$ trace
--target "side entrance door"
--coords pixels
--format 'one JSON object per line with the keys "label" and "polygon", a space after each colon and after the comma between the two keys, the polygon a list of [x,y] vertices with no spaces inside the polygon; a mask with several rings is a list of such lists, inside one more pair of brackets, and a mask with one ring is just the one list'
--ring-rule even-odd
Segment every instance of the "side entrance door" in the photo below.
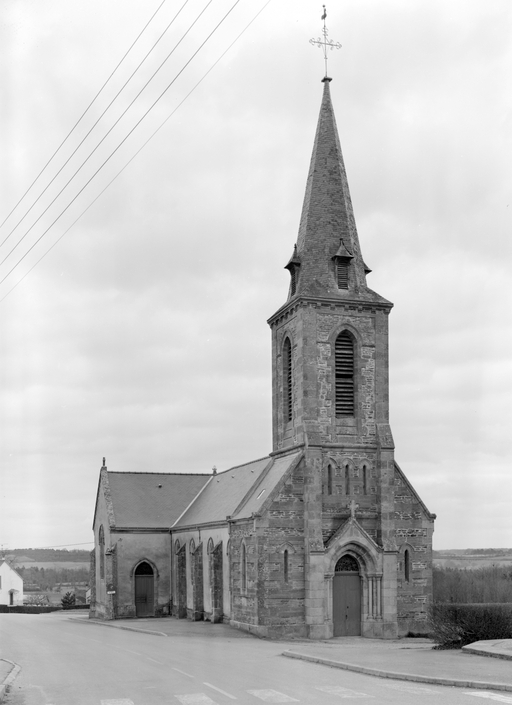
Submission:
{"label": "side entrance door", "polygon": [[351,556],[343,556],[336,565],[333,583],[333,633],[334,637],[347,636],[359,636],[361,632],[361,582],[358,562]]}
{"label": "side entrance door", "polygon": [[152,567],[146,562],[142,562],[137,568],[135,572],[135,608],[137,617],[143,617],[154,616],[154,576]]}

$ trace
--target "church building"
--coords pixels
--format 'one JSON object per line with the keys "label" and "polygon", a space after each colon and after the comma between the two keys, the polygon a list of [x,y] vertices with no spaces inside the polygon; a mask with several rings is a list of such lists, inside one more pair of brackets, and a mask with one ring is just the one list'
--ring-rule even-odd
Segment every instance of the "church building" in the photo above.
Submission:
{"label": "church building", "polygon": [[388,320],[392,304],[367,286],[368,268],[362,256],[330,94],[330,78],[326,77],[296,246],[286,267],[291,274],[287,301],[269,318],[272,337],[273,448],[269,455],[221,473],[205,474],[109,472],[104,461],[100,474],[93,529],[91,617],[107,619],[165,615],[196,620],[222,621],[267,638],[305,637],[315,639],[355,635],[386,639],[426,630],[425,620],[432,591],[432,538],[435,515],[430,513],[396,462],[389,416],[388,353]]}

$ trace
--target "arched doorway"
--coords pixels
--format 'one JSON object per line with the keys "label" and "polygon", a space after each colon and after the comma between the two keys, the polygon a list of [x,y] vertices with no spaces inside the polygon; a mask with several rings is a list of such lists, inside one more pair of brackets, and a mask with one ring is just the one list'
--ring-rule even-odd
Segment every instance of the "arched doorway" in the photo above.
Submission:
{"label": "arched doorway", "polygon": [[333,637],[361,635],[361,587],[360,568],[358,562],[353,556],[346,554],[340,558],[336,564],[333,582]]}
{"label": "arched doorway", "polygon": [[154,616],[154,572],[149,562],[143,561],[137,567],[135,571],[135,608],[137,617],[149,617]]}

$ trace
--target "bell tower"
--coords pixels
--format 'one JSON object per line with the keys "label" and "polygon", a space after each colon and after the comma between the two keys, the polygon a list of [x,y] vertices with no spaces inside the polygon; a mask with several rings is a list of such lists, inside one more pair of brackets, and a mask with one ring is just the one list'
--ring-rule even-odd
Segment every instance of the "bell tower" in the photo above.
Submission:
{"label": "bell tower", "polygon": [[323,79],[323,96],[308,177],[297,242],[286,268],[290,273],[290,284],[287,301],[268,321],[272,330],[273,353],[273,450],[277,451],[297,445],[374,449],[383,442],[392,449],[388,415],[388,317],[392,304],[369,288],[366,277],[370,271],[362,257],[339,138],[330,95],[330,77]]}
{"label": "bell tower", "polygon": [[388,399],[388,318],[392,304],[367,286],[369,271],[361,252],[341,148],[330,95],[330,78],[324,77],[321,105],[297,240],[286,268],[291,273],[287,302],[268,320],[272,333],[273,395],[273,451],[276,455],[295,447],[304,449],[304,563],[306,632],[310,638],[328,638],[341,629],[332,613],[334,574],[338,559],[348,554],[361,569],[363,611],[356,632],[369,636],[397,636],[397,549],[394,504],[394,444],[389,424]]}

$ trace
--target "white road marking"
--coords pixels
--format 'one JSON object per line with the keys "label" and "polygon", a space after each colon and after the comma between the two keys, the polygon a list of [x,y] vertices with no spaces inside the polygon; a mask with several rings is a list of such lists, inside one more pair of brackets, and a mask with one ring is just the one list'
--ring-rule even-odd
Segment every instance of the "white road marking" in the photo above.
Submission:
{"label": "white road marking", "polygon": [[499,693],[484,691],[475,691],[471,692],[465,692],[464,694],[493,700],[504,703],[512,703],[512,695],[504,695]]}
{"label": "white road marking", "polygon": [[101,705],[134,705],[133,701],[129,699],[109,699],[105,700],[101,700]]}
{"label": "white road marking", "polygon": [[196,677],[183,671],[177,668],[173,667],[173,671],[174,670],[178,672],[191,678],[195,678]]}
{"label": "white road marking", "polygon": [[363,693],[339,686],[317,686],[316,689],[321,691],[332,695],[336,695],[342,698],[355,698],[370,697],[374,697],[374,696]]}
{"label": "white road marking", "polygon": [[150,660],[158,664],[163,665],[164,665],[164,662],[159,661],[154,659],[150,657],[146,657],[147,660]]}
{"label": "white road marking", "polygon": [[299,702],[299,700],[274,690],[270,689],[265,689],[261,690],[248,690],[247,692],[264,701],[271,703],[296,702]]}
{"label": "white road marking", "polygon": [[204,693],[197,693],[196,694],[192,694],[174,695],[183,705],[218,705]]}
{"label": "white road marking", "polygon": [[388,688],[389,688],[403,692],[406,692],[416,694],[429,694],[438,695],[438,691],[433,690],[425,687],[410,685],[406,685],[391,683],[384,683],[383,685]]}
{"label": "white road marking", "polygon": [[237,699],[236,697],[217,687],[207,682],[204,682],[204,684],[231,699]]}

